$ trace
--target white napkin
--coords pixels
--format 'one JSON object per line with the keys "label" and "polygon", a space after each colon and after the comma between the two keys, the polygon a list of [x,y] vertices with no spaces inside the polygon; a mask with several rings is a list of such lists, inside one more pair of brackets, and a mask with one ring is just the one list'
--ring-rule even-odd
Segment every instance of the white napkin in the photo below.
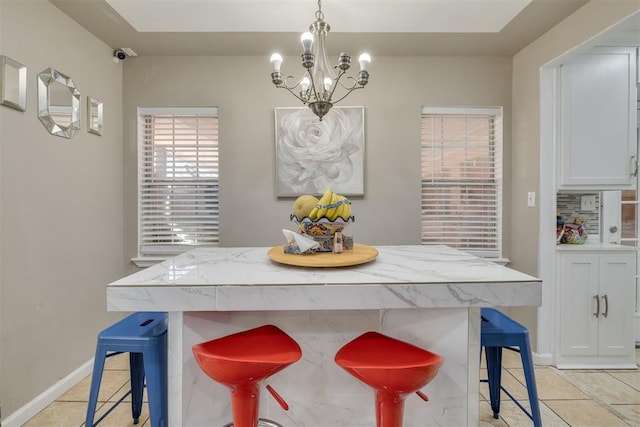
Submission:
{"label": "white napkin", "polygon": [[306,254],[313,253],[319,246],[318,242],[302,234],[297,233],[286,229],[283,229],[282,231],[287,241],[287,243],[284,248],[285,253],[300,254]]}

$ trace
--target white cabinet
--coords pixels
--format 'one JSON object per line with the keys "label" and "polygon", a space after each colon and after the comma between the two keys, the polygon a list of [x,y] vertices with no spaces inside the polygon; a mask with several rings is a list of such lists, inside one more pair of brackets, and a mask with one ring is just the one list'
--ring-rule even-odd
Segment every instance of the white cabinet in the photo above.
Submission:
{"label": "white cabinet", "polygon": [[628,47],[597,47],[561,66],[559,84],[560,95],[559,136],[559,170],[558,183],[559,189],[635,189],[637,167],[636,94],[636,49]]}
{"label": "white cabinet", "polygon": [[621,251],[608,252],[570,251],[559,251],[557,279],[558,298],[557,303],[557,320],[559,341],[557,346],[556,365],[560,368],[631,368],[635,366],[634,316],[635,308],[635,271],[636,255],[635,251]]}

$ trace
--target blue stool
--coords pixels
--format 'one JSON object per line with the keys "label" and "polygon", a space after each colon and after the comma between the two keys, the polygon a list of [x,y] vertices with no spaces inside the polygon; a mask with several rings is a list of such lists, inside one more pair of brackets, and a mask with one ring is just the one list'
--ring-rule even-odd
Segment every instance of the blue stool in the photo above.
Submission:
{"label": "blue stool", "polygon": [[[94,426],[101,422],[108,414],[130,394],[132,395],[132,415],[134,424],[138,424],[142,408],[145,377],[151,423],[152,427],[166,427],[168,423],[167,370],[167,313],[155,312],[138,312],[130,315],[104,330],[98,335],[98,339],[86,418],[86,426]],[[99,390],[106,358],[120,354],[128,351],[130,358],[130,368],[131,390],[123,396],[94,424],[94,419]]]}
{"label": "blue stool", "polygon": [[[504,391],[508,396],[533,422],[535,427],[542,427],[537,390],[527,328],[513,320],[499,311],[491,308],[481,308],[481,346],[485,348],[488,375],[488,379],[484,379],[480,382],[487,382],[489,386],[490,400],[494,418],[498,420],[500,405],[500,391]],[[520,353],[525,376],[526,384],[531,408],[531,412],[527,411],[501,384],[502,354],[503,347]]]}

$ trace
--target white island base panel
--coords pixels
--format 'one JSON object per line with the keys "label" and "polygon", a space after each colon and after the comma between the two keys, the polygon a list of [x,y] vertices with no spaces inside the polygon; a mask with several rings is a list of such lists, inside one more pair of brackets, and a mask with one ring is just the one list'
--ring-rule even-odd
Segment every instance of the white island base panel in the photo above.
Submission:
{"label": "white island base panel", "polygon": [[430,397],[427,403],[414,394],[406,397],[404,427],[478,425],[479,309],[432,308],[423,309],[392,310],[241,312],[170,312],[171,324],[183,324],[181,340],[173,327],[170,333],[170,372],[173,377],[171,383],[183,385],[180,397],[180,386],[170,389],[170,425],[196,427],[221,426],[231,421],[230,398],[228,389],[212,380],[202,372],[193,358],[191,345],[265,324],[274,324],[286,331],[299,343],[303,352],[302,359],[265,381],[287,400],[290,410],[285,412],[262,386],[261,393],[260,416],[277,421],[287,427],[323,427],[332,426],[351,427],[375,425],[374,392],[335,364],[334,357],[339,348],[364,332],[374,330],[411,343],[443,356],[445,361],[438,374],[422,391]]}

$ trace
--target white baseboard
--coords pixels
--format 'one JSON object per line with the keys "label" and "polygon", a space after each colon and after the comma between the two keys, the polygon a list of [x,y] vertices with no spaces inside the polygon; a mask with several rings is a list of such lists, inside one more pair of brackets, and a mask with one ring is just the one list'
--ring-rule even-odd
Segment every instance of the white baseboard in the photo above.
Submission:
{"label": "white baseboard", "polygon": [[544,354],[538,353],[533,352],[532,356],[534,365],[544,365],[549,366],[553,364],[553,357],[551,354],[545,353]]}
{"label": "white baseboard", "polygon": [[57,399],[90,374],[92,374],[94,359],[88,361],[65,377],[61,379],[49,388],[22,407],[4,419],[0,423],[2,427],[20,427]]}

